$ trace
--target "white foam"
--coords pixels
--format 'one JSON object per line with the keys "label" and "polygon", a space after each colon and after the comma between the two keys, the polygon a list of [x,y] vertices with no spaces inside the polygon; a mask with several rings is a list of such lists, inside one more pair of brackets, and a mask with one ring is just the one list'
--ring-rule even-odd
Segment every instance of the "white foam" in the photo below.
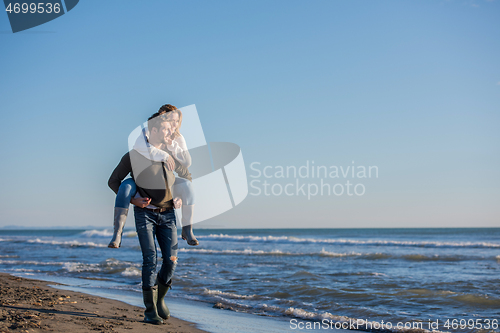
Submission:
{"label": "white foam", "polygon": [[78,246],[99,247],[106,247],[108,246],[104,244],[100,244],[92,242],[80,242],[75,240],[69,241],[62,241],[46,240],[42,240],[38,238],[34,239],[30,239],[26,241],[29,243],[38,243],[42,244],[61,245]]}
{"label": "white foam", "polygon": [[323,247],[322,250],[318,253],[323,256],[337,257],[356,256],[361,256],[364,254],[360,253],[353,252],[347,253],[339,253],[326,251]]}
{"label": "white foam", "polygon": [[95,271],[97,272],[102,270],[98,266],[98,264],[86,264],[78,262],[68,262],[64,263],[63,268],[69,272],[74,272],[91,271]]}
{"label": "white foam", "polygon": [[399,246],[432,247],[469,247],[492,248],[500,248],[500,243],[482,242],[450,242],[428,241],[406,241],[384,240],[378,240],[374,239],[370,240],[344,239],[327,239],[305,238],[299,238],[290,236],[245,236],[221,234],[212,234],[205,236],[201,235],[196,238],[211,240],[226,240],[252,242],[279,242],[302,243],[325,243],[332,244],[355,245]]}
{"label": "white foam", "polygon": [[35,265],[46,266],[63,265],[66,263],[64,262],[43,262],[33,261],[13,260],[0,260],[0,264],[22,265]]}
{"label": "white foam", "polygon": [[141,263],[136,263],[121,261],[113,258],[109,258],[102,262],[98,263],[67,262],[63,263],[63,268],[70,272],[98,272],[111,271],[116,272],[116,270],[124,269],[124,271],[120,273],[125,276],[132,276],[141,275],[135,272],[138,271],[137,267],[140,267]]}
{"label": "white foam", "polygon": [[293,256],[300,255],[305,255],[302,253],[297,253],[285,252],[278,250],[269,251],[257,250],[248,249],[242,250],[223,250],[201,249],[195,249],[181,248],[178,252],[191,252],[205,254],[230,254],[253,255],[295,255]]}
{"label": "white foam", "polygon": [[[80,237],[95,238],[111,238],[113,235],[113,230],[109,229],[100,230],[94,229],[92,230],[88,230],[83,232],[79,234]],[[136,231],[131,230],[133,231],[124,231],[122,237],[134,237],[137,235]]]}
{"label": "white foam", "polygon": [[317,320],[322,321],[320,320],[326,319],[341,322],[345,322],[349,320],[349,318],[344,316],[337,316],[327,312],[321,313],[310,312],[299,308],[295,308],[291,307],[287,309],[286,308],[285,313],[286,315],[298,318],[310,320]]}
{"label": "white foam", "polygon": [[271,255],[294,256],[314,256],[321,255],[319,256],[338,257],[363,256],[373,256],[373,253],[365,253],[349,252],[343,253],[331,252],[327,251],[323,248],[320,252],[311,252],[307,253],[295,252],[286,252],[279,250],[273,250],[269,251],[248,249],[242,250],[224,250],[202,249],[182,248],[177,251],[182,252],[196,253],[203,254],[218,254],[241,255]]}
{"label": "white foam", "polygon": [[126,276],[141,276],[141,270],[135,267],[127,267],[121,274],[121,275]]}
{"label": "white foam", "polygon": [[96,237],[104,237],[109,238],[113,236],[113,231],[108,229],[101,230],[97,230],[93,229],[95,230],[88,230],[83,232],[79,234],[79,236],[84,237],[89,237],[87,238]]}
{"label": "white foam", "polygon": [[[11,271],[18,272],[35,272],[35,270],[31,269],[15,268],[16,269],[11,269]],[[39,270],[36,270],[36,272],[39,272]]]}
{"label": "white foam", "polygon": [[207,295],[217,296],[221,296],[239,299],[251,299],[260,298],[260,296],[256,295],[241,295],[234,293],[227,292],[223,292],[219,290],[210,290],[205,288],[203,293]]}
{"label": "white foam", "polygon": [[196,237],[198,238],[205,239],[225,239],[229,240],[250,241],[286,241],[291,239],[295,237],[279,236],[241,236],[237,235],[215,234],[211,234],[207,236],[201,235]]}

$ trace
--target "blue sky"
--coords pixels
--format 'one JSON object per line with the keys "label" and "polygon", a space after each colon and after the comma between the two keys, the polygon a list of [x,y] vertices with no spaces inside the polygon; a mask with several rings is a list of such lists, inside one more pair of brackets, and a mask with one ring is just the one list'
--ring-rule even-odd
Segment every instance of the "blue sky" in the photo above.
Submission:
{"label": "blue sky", "polygon": [[[181,107],[195,103],[208,141],[226,141],[240,144],[249,175],[251,162],[260,162],[262,166],[300,166],[309,161],[328,166],[377,165],[380,177],[364,181],[367,192],[362,196],[318,196],[308,200],[302,196],[250,196],[232,211],[198,225],[232,227],[421,227],[500,226],[500,62],[500,1],[297,1],[207,2],[203,1],[82,1],[70,12],[52,22],[12,35],[6,13],[0,15],[0,117],[0,150],[3,156],[0,166],[0,226],[110,226],[114,194],[106,187],[109,175],[127,149],[127,135],[165,102]],[[290,180],[272,180],[284,184]]]}

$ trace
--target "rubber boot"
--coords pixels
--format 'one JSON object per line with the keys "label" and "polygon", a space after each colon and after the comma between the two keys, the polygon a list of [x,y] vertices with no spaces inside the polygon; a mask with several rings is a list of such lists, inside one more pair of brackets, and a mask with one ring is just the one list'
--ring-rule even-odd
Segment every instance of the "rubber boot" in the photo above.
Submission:
{"label": "rubber boot", "polygon": [[144,322],[158,325],[163,323],[162,318],[158,316],[157,308],[156,304],[158,295],[158,290],[155,285],[151,290],[143,290],[143,296],[144,304],[146,308],[144,312]]}
{"label": "rubber boot", "polygon": [[123,230],[124,228],[128,212],[128,208],[115,207],[114,212],[114,231],[112,239],[108,246],[110,248],[119,248],[121,244]]}
{"label": "rubber boot", "polygon": [[182,208],[182,224],[183,226],[181,235],[182,239],[187,241],[188,245],[195,246],[199,245],[199,242],[195,237],[192,230],[194,205],[183,205]]}
{"label": "rubber boot", "polygon": [[164,298],[170,288],[171,288],[172,280],[171,278],[168,283],[164,285],[164,283],[163,285],[157,277],[158,287],[157,309],[157,311],[159,316],[164,319],[168,319],[170,316],[170,312],[167,306],[164,301]]}

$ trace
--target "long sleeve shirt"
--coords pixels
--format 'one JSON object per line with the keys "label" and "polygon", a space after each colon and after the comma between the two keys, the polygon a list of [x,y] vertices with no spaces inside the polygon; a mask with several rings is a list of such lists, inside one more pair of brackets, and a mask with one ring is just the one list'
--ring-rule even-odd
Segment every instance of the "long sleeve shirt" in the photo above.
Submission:
{"label": "long sleeve shirt", "polygon": [[[108,181],[108,185],[116,194],[123,180],[129,173],[136,183],[138,192],[141,197],[151,198],[151,204],[157,207],[164,208],[173,208],[173,204],[171,188],[174,183],[175,179],[173,172],[168,170],[164,162],[155,162],[147,159],[135,150],[131,150],[123,156],[118,165],[114,170]],[[175,172],[181,177],[192,181],[191,176],[187,168],[183,167],[180,163],[176,161],[175,166]]]}
{"label": "long sleeve shirt", "polygon": [[169,152],[155,147],[149,143],[144,135],[140,135],[137,139],[134,145],[133,149],[135,150],[145,157],[153,161],[158,162],[166,161],[168,158],[173,156],[175,160],[179,162],[183,166],[187,168],[191,165],[192,161],[187,146],[186,142],[183,136],[181,135],[173,140],[172,141],[171,145],[167,145],[166,147]]}

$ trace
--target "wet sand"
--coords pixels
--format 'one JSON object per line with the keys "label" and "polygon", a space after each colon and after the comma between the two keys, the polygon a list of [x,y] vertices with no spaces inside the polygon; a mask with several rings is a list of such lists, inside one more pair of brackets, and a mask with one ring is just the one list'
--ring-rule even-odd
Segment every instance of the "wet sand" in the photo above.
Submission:
{"label": "wet sand", "polygon": [[195,324],[175,318],[170,318],[162,325],[153,325],[142,322],[144,309],[118,301],[71,291],[55,289],[47,285],[55,283],[12,276],[4,273],[0,273],[0,332],[91,332],[170,332],[199,333],[206,332],[196,328]]}

